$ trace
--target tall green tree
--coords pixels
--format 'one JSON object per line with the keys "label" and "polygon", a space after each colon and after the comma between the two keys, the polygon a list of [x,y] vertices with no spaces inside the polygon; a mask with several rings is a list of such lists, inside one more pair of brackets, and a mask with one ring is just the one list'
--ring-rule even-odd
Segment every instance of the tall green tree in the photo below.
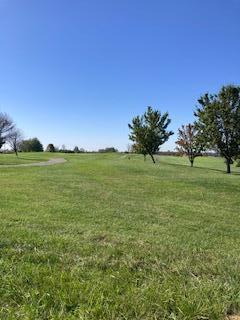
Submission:
{"label": "tall green tree", "polygon": [[199,134],[197,129],[195,125],[190,123],[186,125],[182,125],[178,130],[178,139],[176,142],[177,146],[176,148],[179,153],[187,156],[190,162],[192,168],[195,158],[202,155],[202,151],[204,150],[204,146],[200,139],[199,138]]}
{"label": "tall green tree", "polygon": [[142,150],[142,153],[146,153],[149,154],[154,164],[155,162],[154,156],[159,150],[160,146],[166,142],[173,133],[172,131],[168,131],[167,129],[171,121],[167,112],[161,115],[161,112],[158,110],[154,110],[150,105],[142,116],[137,116],[133,118],[132,123],[128,125],[131,131],[129,137],[129,139],[135,143],[139,150]]}
{"label": "tall green tree", "polygon": [[238,86],[229,85],[223,87],[218,94],[211,95],[207,93],[198,99],[199,105],[195,113],[197,120],[196,125],[201,135],[202,142],[206,144],[210,148],[217,148],[221,156],[225,158],[227,169],[227,173],[231,173],[231,165],[233,161],[240,153],[240,87]]}

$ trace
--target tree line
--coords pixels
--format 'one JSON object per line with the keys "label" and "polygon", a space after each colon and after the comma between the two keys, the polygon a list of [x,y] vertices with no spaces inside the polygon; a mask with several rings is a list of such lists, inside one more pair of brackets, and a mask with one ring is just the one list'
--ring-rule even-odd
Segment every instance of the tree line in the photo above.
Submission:
{"label": "tree line", "polygon": [[13,152],[18,156],[18,151],[27,152],[34,151],[39,152],[43,151],[43,146],[39,140],[40,139],[34,138],[26,140],[23,139],[23,134],[21,130],[17,128],[17,127],[11,118],[5,113],[0,112],[0,150],[6,144],[8,144]]}
{"label": "tree line", "polygon": [[[0,151],[6,143],[16,155],[17,157],[19,152],[44,152],[44,149],[43,145],[38,138],[34,138],[26,139],[23,138],[23,134],[21,130],[19,130],[11,118],[5,113],[0,112]],[[72,153],[83,153],[88,152],[84,149],[76,146],[72,149],[67,149],[65,145],[60,148],[56,146],[52,143],[47,145],[45,152],[49,152]],[[99,149],[97,152],[102,153],[107,153],[118,152],[117,148],[112,147],[108,147],[103,149]]]}
{"label": "tree line", "polygon": [[[199,98],[194,112],[195,122],[183,125],[178,130],[178,137],[176,143],[176,149],[178,153],[187,156],[192,167],[196,157],[202,156],[204,152],[213,150],[225,159],[227,169],[227,173],[231,173],[231,165],[234,161],[238,161],[240,166],[240,86],[229,85],[223,86],[217,94],[212,94],[206,93]],[[174,133],[168,129],[171,121],[167,112],[164,113],[149,106],[143,115],[134,117],[128,125],[130,130],[129,139],[134,142],[130,149],[128,146],[128,152],[132,151],[143,155],[145,159],[148,154],[155,164],[155,155],[159,152],[160,148]],[[17,156],[19,151],[26,152],[40,152],[44,150],[41,142],[36,138],[24,140],[22,132],[16,126],[12,119],[5,113],[0,113],[0,151],[4,144],[8,144]],[[73,150],[68,150],[64,146],[60,149],[50,143],[45,150],[49,152],[80,153],[85,152],[85,150],[76,146]],[[117,149],[110,147],[103,149],[99,149],[98,152],[117,152]]]}
{"label": "tree line", "polygon": [[[178,138],[176,142],[176,148],[179,153],[188,156],[191,166],[193,166],[195,158],[202,155],[203,151],[210,150],[217,151],[225,160],[227,169],[227,173],[231,173],[231,164],[240,158],[240,86],[229,85],[223,86],[217,94],[212,94],[206,93],[200,97],[194,113],[195,119],[194,123],[183,125],[178,130]],[[138,153],[143,154],[143,156],[149,155],[155,164],[154,154],[158,152],[160,148],[169,138],[174,133],[167,128],[171,122],[168,112],[161,114],[160,110],[155,110],[151,107],[148,107],[145,113],[141,116],[137,116],[133,118],[131,123],[128,125],[130,130],[129,138],[133,143],[133,150]]]}

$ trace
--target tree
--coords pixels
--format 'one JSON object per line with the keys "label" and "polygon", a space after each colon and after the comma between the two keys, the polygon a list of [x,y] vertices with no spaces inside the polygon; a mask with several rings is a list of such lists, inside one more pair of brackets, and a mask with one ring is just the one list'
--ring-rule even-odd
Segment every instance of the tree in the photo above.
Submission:
{"label": "tree", "polygon": [[10,134],[14,129],[14,124],[11,118],[5,113],[0,113],[0,149],[1,149],[3,145],[7,142],[7,140]]}
{"label": "tree", "polygon": [[18,152],[20,148],[21,144],[23,140],[23,136],[21,131],[18,129],[14,129],[13,131],[9,133],[7,140],[8,143],[13,151],[15,152],[16,156],[18,156]]}
{"label": "tree", "polygon": [[194,159],[197,157],[202,155],[202,151],[204,150],[204,147],[199,138],[198,130],[197,129],[195,125],[191,124],[186,124],[188,125],[182,125],[182,127],[178,129],[178,139],[176,142],[177,146],[177,150],[180,154],[184,154],[188,156],[191,166],[192,167],[193,167]]}
{"label": "tree", "polygon": [[73,150],[75,154],[76,153],[79,153],[79,149],[78,146],[75,146]]}
{"label": "tree", "polygon": [[131,140],[135,143],[143,155],[145,151],[151,158],[154,164],[155,163],[154,154],[159,151],[160,146],[166,142],[173,133],[172,131],[167,131],[167,127],[168,127],[171,121],[167,112],[162,115],[160,111],[154,110],[149,106],[146,112],[141,116],[134,117],[131,124],[128,125],[131,132],[129,136],[130,140]]}
{"label": "tree", "polygon": [[207,93],[198,99],[199,105],[195,113],[197,120],[196,125],[201,137],[202,142],[206,144],[210,148],[217,148],[221,156],[225,158],[227,169],[227,173],[231,173],[231,165],[233,161],[240,153],[240,87],[238,86],[229,85],[223,87],[218,94],[211,95]]}
{"label": "tree", "polygon": [[21,145],[20,146],[20,150],[24,152],[42,152],[43,150],[43,146],[39,140],[38,138],[32,138],[34,139],[30,139],[22,141]]}
{"label": "tree", "polygon": [[56,150],[54,144],[51,143],[50,145],[49,143],[46,149],[46,152],[55,152]]}

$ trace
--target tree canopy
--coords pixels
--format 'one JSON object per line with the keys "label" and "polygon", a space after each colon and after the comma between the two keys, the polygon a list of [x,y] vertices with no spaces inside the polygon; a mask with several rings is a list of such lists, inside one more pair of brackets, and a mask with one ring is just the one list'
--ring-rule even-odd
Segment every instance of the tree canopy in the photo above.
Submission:
{"label": "tree canopy", "polygon": [[43,150],[43,146],[41,142],[40,142],[38,138],[32,138],[34,139],[23,140],[20,146],[20,150],[24,152],[42,152]]}
{"label": "tree canopy", "polygon": [[55,152],[56,150],[54,144],[50,143],[50,145],[49,143],[46,149],[46,152]]}
{"label": "tree canopy", "polygon": [[188,156],[191,166],[192,168],[193,166],[194,160],[197,156],[201,156],[204,149],[204,146],[199,137],[198,131],[195,125],[190,123],[186,125],[182,125],[178,130],[178,140],[176,141],[177,147],[177,151],[181,154]]}
{"label": "tree canopy", "polygon": [[210,148],[217,148],[221,156],[224,157],[227,167],[227,173],[231,173],[231,165],[233,161],[240,153],[240,87],[238,86],[229,85],[223,87],[218,94],[211,95],[207,93],[198,99],[199,105],[194,115],[197,117],[196,126],[200,133],[202,142],[203,143]]}
{"label": "tree canopy", "polygon": [[154,110],[150,105],[142,116],[137,116],[133,118],[132,123],[128,125],[131,131],[129,137],[135,144],[135,148],[143,154],[149,154],[154,164],[155,162],[154,156],[159,150],[160,146],[166,142],[173,133],[172,131],[168,131],[167,129],[171,121],[167,112],[161,115],[161,112],[158,110]]}

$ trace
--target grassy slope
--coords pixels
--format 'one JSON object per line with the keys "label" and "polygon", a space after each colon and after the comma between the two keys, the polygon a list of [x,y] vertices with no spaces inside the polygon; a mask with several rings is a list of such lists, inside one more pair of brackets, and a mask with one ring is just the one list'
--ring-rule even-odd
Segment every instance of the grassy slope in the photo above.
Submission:
{"label": "grassy slope", "polygon": [[51,158],[59,157],[63,157],[62,155],[58,155],[58,157],[56,154],[44,152],[45,153],[41,153],[35,152],[37,153],[19,153],[18,157],[15,156],[15,154],[0,154],[0,166],[3,165],[9,165],[24,164],[38,162],[47,161]]}
{"label": "grassy slope", "polygon": [[211,169],[226,169],[220,159],[199,159],[196,164],[199,168],[189,168],[185,159],[163,157],[155,167],[149,160],[145,164],[138,155],[129,160],[123,155],[64,155],[69,160],[66,164],[49,167],[21,168],[0,168],[0,299],[0,319],[189,319],[223,319],[226,313],[235,313],[240,310],[240,237],[239,226],[240,222],[239,207],[240,176],[236,174],[229,176],[222,172]]}

